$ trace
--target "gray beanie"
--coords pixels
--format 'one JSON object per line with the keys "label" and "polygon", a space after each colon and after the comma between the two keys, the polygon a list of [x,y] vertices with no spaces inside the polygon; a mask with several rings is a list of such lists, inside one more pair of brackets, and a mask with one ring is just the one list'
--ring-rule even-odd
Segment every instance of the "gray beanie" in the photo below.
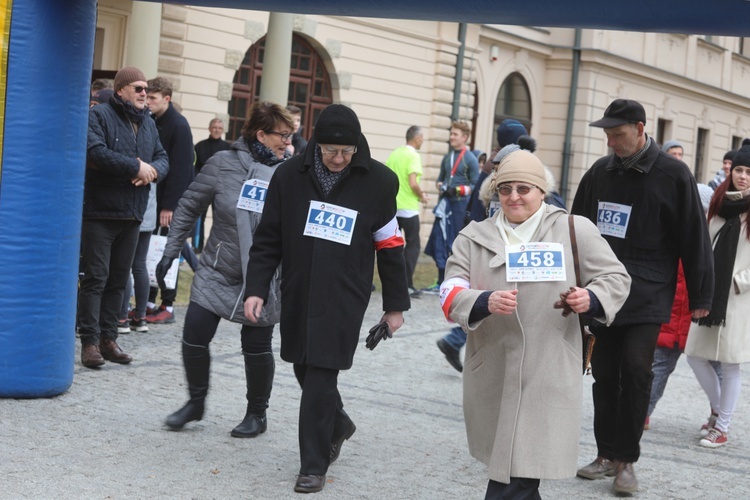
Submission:
{"label": "gray beanie", "polygon": [[681,143],[675,140],[670,140],[665,142],[661,148],[663,152],[667,152],[671,149],[677,147],[678,147],[684,150],[684,148]]}

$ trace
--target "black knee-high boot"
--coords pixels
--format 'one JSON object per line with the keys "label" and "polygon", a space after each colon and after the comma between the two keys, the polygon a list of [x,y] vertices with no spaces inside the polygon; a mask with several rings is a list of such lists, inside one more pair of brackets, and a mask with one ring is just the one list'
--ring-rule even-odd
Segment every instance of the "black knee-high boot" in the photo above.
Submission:
{"label": "black knee-high boot", "polygon": [[275,369],[274,357],[272,352],[253,354],[243,352],[247,387],[247,410],[243,421],[231,431],[231,436],[243,438],[252,438],[266,431],[267,427],[266,411],[272,388]]}
{"label": "black knee-high boot", "polygon": [[169,416],[166,421],[166,425],[173,430],[179,430],[188,422],[201,420],[204,412],[204,405],[209,385],[210,355],[208,347],[192,345],[183,342],[182,346],[183,360],[188,386],[190,399],[184,407]]}

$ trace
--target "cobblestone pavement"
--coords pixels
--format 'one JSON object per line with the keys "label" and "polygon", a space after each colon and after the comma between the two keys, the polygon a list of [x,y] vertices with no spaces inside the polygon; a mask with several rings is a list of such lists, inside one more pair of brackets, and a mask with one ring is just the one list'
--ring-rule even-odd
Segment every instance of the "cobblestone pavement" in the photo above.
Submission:
{"label": "cobblestone pavement", "polygon": [[[150,332],[120,336],[120,345],[136,359],[129,367],[108,363],[100,371],[83,368],[76,353],[74,384],[67,393],[54,398],[22,400],[0,399],[0,497],[7,499],[95,499],[166,498],[225,499],[229,498],[280,499],[296,497],[292,490],[298,467],[297,426],[299,390],[290,365],[278,359],[278,331],[274,338],[277,372],[268,414],[268,432],[254,439],[233,439],[228,433],[244,416],[244,373],[237,325],[222,321],[212,346],[211,384],[205,418],[177,433],[164,429],[164,418],[183,404],[187,397],[180,355],[180,337],[185,308],[177,307],[175,324],[152,326]],[[329,469],[327,487],[317,496],[332,499],[483,499],[487,479],[484,466],[469,456],[463,423],[460,374],[450,367],[434,343],[450,329],[441,313],[436,295],[415,299],[401,331],[371,352],[363,347],[368,328],[380,319],[380,293],[374,293],[352,369],[339,374],[339,387],[347,410],[357,425],[357,433],[343,445],[340,459]],[[698,446],[697,431],[707,415],[708,403],[683,357],[676,370],[642,440],[642,456],[635,469],[641,486],[638,499],[750,498],[750,382],[746,369],[743,374],[744,390],[731,428],[729,446],[711,451]],[[611,479],[595,481],[572,479],[542,482],[541,495],[548,499],[595,499],[611,497]],[[579,462],[583,466],[594,458],[596,451],[592,430],[591,377],[583,377],[584,414]]]}

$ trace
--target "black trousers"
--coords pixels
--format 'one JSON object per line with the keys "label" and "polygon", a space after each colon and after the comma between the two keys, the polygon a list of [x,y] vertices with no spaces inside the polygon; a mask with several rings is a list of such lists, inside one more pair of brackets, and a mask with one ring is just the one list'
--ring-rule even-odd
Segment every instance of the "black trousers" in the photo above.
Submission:
{"label": "black trousers", "polygon": [[591,364],[594,381],[592,389],[595,414],[594,419],[594,431],[599,455],[608,459],[626,462],[636,462],[640,455],[640,441],[649,404],[653,377],[652,367],[655,348],[661,324],[636,324],[608,327],[592,327],[592,332],[597,336]]}
{"label": "black trousers", "polygon": [[303,364],[294,364],[294,372],[302,389],[299,418],[300,474],[309,475],[321,475],[326,474],[329,464],[331,446],[336,416],[338,409],[343,407],[337,387],[337,379],[339,370],[322,368]]}
{"label": "black trousers", "polygon": [[540,481],[539,479],[511,477],[508,484],[495,481],[489,479],[488,487],[486,493],[485,500],[541,500],[539,489]]}
{"label": "black trousers", "polygon": [[407,282],[408,287],[414,288],[413,281],[413,276],[421,248],[419,233],[420,224],[419,215],[407,218],[397,217],[398,224],[405,234],[405,241],[404,256],[406,264]]}
{"label": "black trousers", "polygon": [[[190,302],[185,317],[185,322],[183,330],[183,341],[188,344],[207,348],[215,335],[221,317],[196,303]],[[264,326],[258,326],[242,325],[241,334],[242,351],[251,354],[258,354],[271,352],[272,337],[274,325]]]}
{"label": "black trousers", "polygon": [[85,219],[82,223],[81,241],[80,280],[77,321],[82,344],[99,344],[101,336],[114,340],[117,338],[117,322],[119,318],[125,289],[134,257],[139,235],[140,222],[135,220]]}

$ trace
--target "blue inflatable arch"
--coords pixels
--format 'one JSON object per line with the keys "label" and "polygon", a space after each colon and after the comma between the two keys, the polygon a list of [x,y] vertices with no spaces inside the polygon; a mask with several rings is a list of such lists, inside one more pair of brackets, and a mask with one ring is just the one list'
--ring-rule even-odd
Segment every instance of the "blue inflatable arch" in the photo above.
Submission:
{"label": "blue inflatable arch", "polygon": [[[0,139],[0,271],[0,397],[45,397],[62,393],[72,385],[74,361],[76,293],[90,79],[96,21],[97,0],[0,0],[0,28],[2,32],[0,67],[0,117],[2,128]],[[180,3],[219,7],[228,7],[314,14],[435,20],[440,21],[573,27],[744,36],[750,35],[747,24],[735,20],[750,19],[750,0],[660,0],[656,9],[652,0],[578,0],[574,3],[557,0],[465,0],[458,5],[454,0],[372,0],[367,3],[335,0],[188,0]]]}
{"label": "blue inflatable arch", "polygon": [[0,321],[0,397],[43,397],[62,393],[72,385],[75,347],[74,328],[83,182],[90,80],[96,19],[96,0],[1,0],[0,7],[4,13],[3,49],[4,56],[0,83],[5,83],[0,178]]}

